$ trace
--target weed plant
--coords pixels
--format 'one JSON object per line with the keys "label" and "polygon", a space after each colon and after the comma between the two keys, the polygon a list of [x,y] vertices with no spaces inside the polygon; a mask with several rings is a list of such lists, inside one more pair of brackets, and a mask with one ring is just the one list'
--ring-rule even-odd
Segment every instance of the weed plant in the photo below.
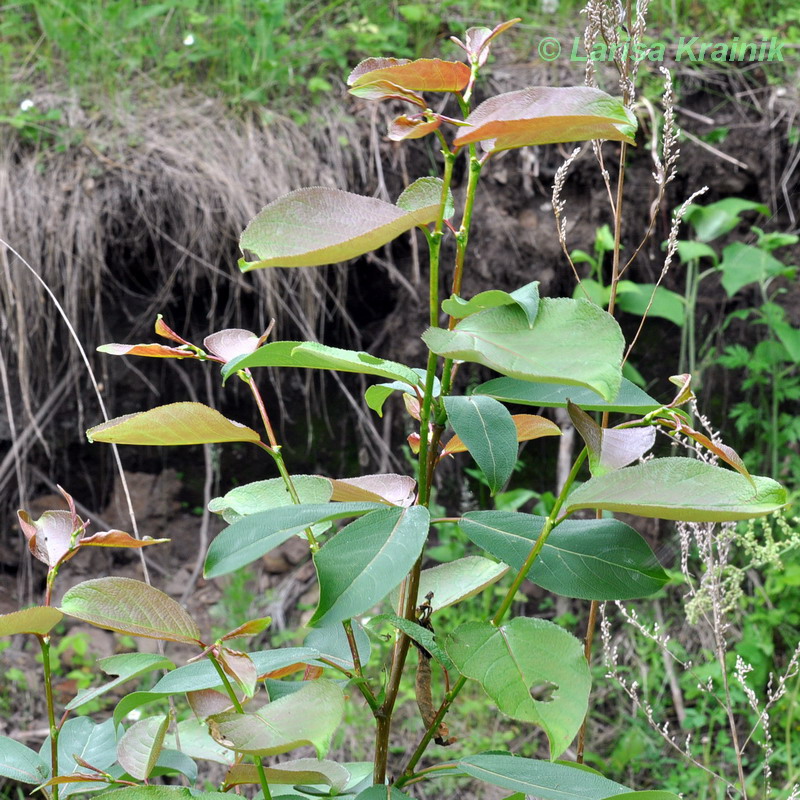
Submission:
{"label": "weed plant", "polygon": [[[469,778],[511,793],[557,800],[605,800],[616,795],[676,800],[667,789],[639,792],[584,765],[594,632],[600,604],[653,596],[669,579],[641,534],[613,513],[675,520],[704,558],[705,571],[688,599],[711,623],[711,643],[720,665],[725,728],[733,763],[720,780],[741,798],[771,792],[770,747],[764,747],[764,781],[754,790],[746,772],[750,750],[729,689],[736,680],[747,695],[746,666],[727,667],[725,614],[731,593],[723,565],[736,522],[771,515],[786,506],[787,492],[771,478],[755,476],[696,411],[691,374],[671,376],[672,399],[662,403],[623,378],[622,369],[637,339],[627,343],[614,317],[620,280],[631,263],[621,258],[626,158],[636,136],[636,63],[618,55],[619,98],[600,90],[590,68],[585,87],[535,87],[490,98],[473,108],[472,89],[495,41],[518,19],[490,28],[470,28],[459,43],[465,60],[368,58],[350,72],[349,91],[368,100],[405,102],[409,111],[394,118],[388,136],[397,141],[433,135],[441,146],[442,176],[414,180],[394,203],[326,187],[299,189],[268,204],[241,233],[241,271],[318,266],[356,258],[418,227],[429,251],[425,364],[413,366],[313,341],[278,341],[237,327],[220,330],[194,344],[157,317],[154,332],[168,343],[103,344],[104,354],[172,359],[219,367],[223,381],[242,381],[258,411],[261,430],[254,430],[193,399],[105,420],[87,430],[90,441],[121,445],[171,446],[246,443],[264,456],[275,477],[233,488],[208,505],[228,523],[204,553],[203,575],[210,580],[246,566],[296,535],[306,541],[316,572],[318,596],[301,645],[242,651],[231,642],[260,636],[272,623],[268,617],[231,621],[223,634],[209,636],[180,604],[153,586],[142,557],[143,580],[101,575],[57,592],[60,567],[86,547],[156,548],[161,541],[116,529],[90,534],[69,492],[61,490],[69,510],[17,515],[30,552],[47,567],[43,604],[0,617],[0,635],[31,635],[40,646],[49,735],[39,752],[9,736],[0,738],[0,774],[39,789],[53,799],[90,792],[115,800],[223,798],[230,789],[263,799],[333,797],[371,800],[441,795],[440,779]],[[594,154],[607,189],[613,245],[607,310],[588,298],[542,298],[535,280],[510,293],[490,287],[469,299],[461,296],[480,175],[499,153],[522,146],[577,141],[593,142],[574,151],[556,175],[553,197],[559,239],[569,259],[564,184],[581,151]],[[336,371],[380,378],[364,395],[375,414],[399,399],[418,427],[408,438],[414,474],[293,475],[258,381],[264,367]],[[504,492],[517,464],[519,443],[562,434],[557,424],[538,414],[512,414],[506,403],[564,409],[584,442],[552,502],[536,514],[494,509],[441,516],[431,501],[438,467],[446,459],[473,459],[492,496]],[[134,638],[151,638],[172,649],[115,655],[99,664],[112,680],[86,689],[61,708],[54,696],[55,627],[66,616]],[[504,714],[537,733],[514,750],[447,755],[455,740],[448,723],[470,681]],[[549,594],[589,603],[583,641],[544,616],[528,616],[518,594],[528,578]],[[360,764],[324,758],[353,696],[373,722],[371,759]],[[609,3],[588,4],[586,43],[644,37],[646,5],[627,5],[624,25]],[[665,73],[664,130],[654,172],[659,200],[675,174],[677,156],[671,83]],[[458,524],[473,553],[425,569],[430,527]],[[100,723],[71,713],[124,682],[165,671],[150,689],[128,693]],[[410,743],[399,705],[412,670],[419,721]],[[462,393],[464,362],[488,367],[502,376]],[[657,430],[671,437],[697,457],[652,457]],[[206,789],[197,761],[224,764],[219,792]],[[692,197],[674,215],[662,277],[676,256],[680,222]],[[481,594],[470,620],[451,617],[444,609]],[[390,646],[382,664],[373,658],[370,638],[388,630]],[[166,702],[188,706],[195,716],[175,721],[172,712],[150,710]],[[459,117],[434,109],[431,92],[451,96]],[[459,158],[466,159],[466,187],[454,193],[453,175]],[[446,235],[455,242],[452,266],[441,258]],[[282,758],[309,745],[317,757]],[[797,675],[794,657],[778,686]],[[687,406],[703,424],[695,430]]]}

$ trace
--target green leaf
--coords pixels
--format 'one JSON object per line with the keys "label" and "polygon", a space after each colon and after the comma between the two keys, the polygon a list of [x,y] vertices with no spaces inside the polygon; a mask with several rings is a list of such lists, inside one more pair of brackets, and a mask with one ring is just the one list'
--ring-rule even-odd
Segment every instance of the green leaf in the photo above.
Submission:
{"label": "green leaf", "polygon": [[246,426],[228,419],[211,407],[195,402],[179,402],[115,418],[87,430],[86,434],[90,442],[101,442],[138,445],[186,445],[231,442],[260,442],[260,437],[257,432]]}
{"label": "green leaf", "polygon": [[178,737],[170,731],[165,738],[165,746],[175,748],[180,740],[180,750],[188,757],[229,766],[235,758],[235,754],[215,741],[211,736],[206,725],[196,718],[190,718],[177,723]]}
{"label": "green leaf", "polygon": [[200,643],[200,632],[195,622],[179,603],[161,591],[140,581],[121,577],[105,577],[82,582],[67,591],[62,601],[61,609],[65,614],[97,626],[130,635],[193,644]]}
{"label": "green leaf", "polygon": [[22,783],[37,785],[48,779],[50,772],[48,765],[36,752],[17,741],[8,737],[0,736],[0,776]]}
{"label": "green leaf", "polygon": [[601,509],[648,517],[699,522],[733,521],[767,515],[785,506],[787,502],[787,490],[770,478],[753,476],[755,487],[741,474],[694,459],[684,458],[660,458],[592,478],[575,489],[567,498],[567,514],[582,508]]}
{"label": "green leaf", "polygon": [[[397,206],[403,210],[411,212],[421,208],[425,208],[435,201],[440,203],[443,189],[443,183],[441,179],[434,177],[422,177],[417,179],[404,189],[397,200]],[[455,203],[452,193],[449,188],[445,200],[444,219],[451,219],[455,212]]]}
{"label": "green leaf", "polygon": [[[94,774],[76,761],[77,757],[101,770],[108,770],[117,759],[116,748],[117,743],[114,722],[109,719],[99,725],[86,717],[76,717],[67,720],[59,732],[58,747],[58,765],[60,774],[74,774],[87,773],[87,778]],[[81,794],[97,786],[86,781],[73,783],[58,792],[63,797],[73,794]],[[43,745],[41,752],[49,766],[50,760],[50,740],[48,736]]]}
{"label": "green leaf", "polygon": [[532,329],[523,310],[513,306],[495,308],[475,314],[459,322],[452,331],[430,327],[422,337],[431,350],[439,355],[479,363],[512,377],[530,381],[583,386],[596,392],[609,401],[616,397],[620,388],[622,355],[624,340],[620,329],[614,318],[588,300],[543,298],[540,302],[538,315]]}
{"label": "green leaf", "polygon": [[493,755],[479,755],[459,760],[458,768],[470,776],[491,784],[546,800],[600,800],[631,792],[627,787],[600,776],[564,765],[513,756]]}
{"label": "green leaf", "polygon": [[[556,594],[587,600],[601,601],[633,599],[652,595],[665,585],[668,578],[646,541],[631,527],[615,519],[565,520],[552,530],[528,575],[529,580]],[[544,526],[545,518],[521,513],[500,511],[478,511],[465,514],[459,524],[470,540],[516,570],[521,569]]]}
{"label": "green leaf", "polygon": [[23,633],[33,634],[43,636],[47,635],[52,629],[63,617],[63,613],[57,609],[49,606],[37,606],[8,614],[0,615],[0,636],[11,636]]}
{"label": "green leaf", "polygon": [[186,777],[191,784],[196,783],[198,770],[197,765],[191,758],[181,751],[176,749],[168,749],[164,747],[160,752],[159,757],[151,774],[154,776],[177,773]]}
{"label": "green leaf", "polygon": [[113,680],[95,687],[80,690],[73,700],[65,706],[66,711],[72,710],[112,690],[135,677],[157,669],[171,669],[175,666],[173,662],[159,654],[137,653],[128,653],[111,656],[98,660],[97,664],[106,674],[119,676]]}
{"label": "green leaf", "polygon": [[444,398],[448,419],[456,434],[467,448],[485,475],[492,495],[503,488],[512,475],[516,462],[518,450],[516,427],[509,411],[499,402],[489,397],[479,395],[475,396],[449,396]]}
{"label": "green leaf", "polygon": [[637,126],[636,117],[619,100],[597,89],[586,87],[534,87],[493,96],[482,103],[464,120],[469,127],[460,128],[453,144],[458,147],[479,141],[494,140],[486,149],[492,152],[533,145],[601,139],[627,142],[633,144]]}
{"label": "green leaf", "polygon": [[489,290],[481,293],[466,301],[456,295],[442,302],[442,310],[458,320],[487,309],[509,305],[516,305],[522,309],[528,319],[529,327],[533,326],[538,313],[539,301],[538,280],[509,293],[499,290]]}
{"label": "green leaf", "polygon": [[122,736],[117,747],[117,757],[120,764],[131,776],[139,780],[146,780],[150,775],[159,757],[169,722],[169,714],[162,717],[152,717],[141,720],[133,724]]}
{"label": "green leaf", "polygon": [[422,386],[421,379],[415,371],[405,365],[375,357],[363,351],[354,351],[332,347],[314,342],[273,342],[263,346],[250,355],[241,356],[230,361],[222,369],[223,378],[226,379],[239,370],[252,367],[286,367],[320,369],[327,369],[343,372],[372,375],[402,382],[411,386]]}
{"label": "green leaf", "polygon": [[418,595],[422,599],[432,592],[431,606],[434,613],[439,610],[474,596],[503,577],[507,570],[505,566],[485,558],[473,555],[435,566],[421,571]]}
{"label": "green leaf", "polygon": [[374,511],[348,525],[313,556],[320,584],[320,597],[318,606],[308,625],[313,626],[346,620],[366,611],[382,599],[401,582],[417,560],[428,535],[430,516],[427,508],[418,505],[407,508],[388,508]]}
{"label": "green leaf", "polygon": [[[295,504],[282,477],[248,483],[232,489],[223,496],[212,499],[208,506],[209,511],[220,514],[227,523],[231,524],[246,516],[276,508]],[[302,504],[310,504],[327,503],[332,496],[333,488],[331,481],[321,476],[311,475],[292,475],[292,481]]]}
{"label": "green leaf", "polygon": [[211,735],[220,743],[238,752],[253,753],[260,756],[277,755],[304,745],[313,745],[321,758],[329,746],[332,735],[341,722],[344,712],[344,697],[341,688],[335,683],[325,680],[314,680],[293,694],[273,701],[254,714],[243,714],[229,712],[209,717],[208,722]]}
{"label": "green leaf", "polygon": [[[163,676],[153,688],[152,692],[163,695],[180,693],[220,687],[224,684],[210,661],[204,660],[185,665]],[[247,653],[255,664],[258,675],[263,675],[296,663],[311,663],[321,655],[317,650],[307,647],[293,647]]]}
{"label": "green leaf", "polygon": [[455,669],[454,663],[438,643],[435,634],[430,630],[412,621],[392,613],[376,615],[370,619],[369,626],[373,628],[383,622],[387,622],[397,629],[401,631],[414,641],[421,645],[429,652],[432,657],[446,669],[450,670]]}
{"label": "green leaf", "polygon": [[734,197],[729,197],[706,206],[693,204],[689,206],[684,215],[684,219],[692,224],[695,231],[695,238],[704,243],[714,240],[720,236],[733,230],[741,221],[740,215],[743,211],[754,210],[769,217],[770,212],[768,207],[762,204]]}
{"label": "green leaf", "polygon": [[473,393],[490,396],[505,402],[542,407],[558,407],[565,408],[569,399],[587,411],[606,411],[642,415],[662,407],[662,403],[655,400],[630,381],[623,378],[618,393],[612,401],[606,401],[592,390],[567,384],[537,383],[511,378],[503,377],[491,380],[478,386]]}
{"label": "green leaf", "polygon": [[723,248],[723,256],[718,268],[722,274],[721,282],[729,297],[733,296],[743,288],[754,283],[761,283],[787,272],[788,267],[769,253],[756,247],[739,242],[735,242]]}
{"label": "green leaf", "polygon": [[[653,284],[641,284],[637,283],[619,292],[617,300],[619,307],[624,311],[641,316],[647,311],[648,316],[666,319],[679,327],[683,326],[686,313],[686,303],[682,296],[661,286]],[[648,309],[652,297],[652,304]]]}
{"label": "green leaf", "polygon": [[[427,190],[412,193],[415,205],[402,208],[382,200],[325,187],[305,188],[290,193],[270,203],[248,224],[240,239],[240,247],[245,256],[239,265],[243,271],[272,266],[294,267],[323,265],[346,261],[379,248],[416,226],[428,225],[438,219],[442,183],[438,178],[422,184]],[[247,252],[255,254],[255,260],[247,260]]]}
{"label": "green leaf", "polygon": [[412,61],[393,58],[369,58],[362,61],[353,69],[348,78],[347,84],[354,89],[378,82],[389,82],[406,90],[415,91],[458,92],[465,88],[470,78],[470,68],[464,63],[425,58]]}
{"label": "green leaf", "polygon": [[691,261],[698,260],[701,258],[711,258],[715,265],[718,261],[716,252],[707,244],[701,242],[680,240],[677,244],[677,250],[679,258],[682,264],[686,264]]}
{"label": "green leaf", "polygon": [[445,649],[464,676],[477,680],[502,712],[515,719],[535,723],[544,729],[548,737],[552,758],[556,758],[565,751],[577,733],[587,712],[591,678],[581,643],[565,630],[547,620],[518,617],[497,628],[489,622],[472,622],[459,626],[446,640]]}
{"label": "green leaf", "polygon": [[[377,384],[370,386],[365,392],[364,396],[367,403],[368,407],[375,411],[379,416],[383,416],[383,406],[386,400],[395,391],[401,391],[406,394],[416,397],[416,392],[404,382],[394,381],[395,382]],[[441,388],[438,378],[434,378],[433,397],[439,397]],[[425,380],[425,371],[417,368],[412,368],[412,371],[416,373],[420,379]]]}
{"label": "green leaf", "polygon": [[360,503],[335,503],[305,504],[279,507],[247,516],[232,524],[215,537],[208,550],[204,568],[204,577],[211,578],[229,573],[252,562],[309,526],[317,523],[364,514],[385,506],[379,503]]}
{"label": "green leaf", "polygon": [[624,429],[602,428],[593,418],[573,403],[568,402],[568,411],[571,421],[586,444],[592,476],[601,475],[628,465],[644,456],[654,446],[656,434],[655,428],[650,426]]}

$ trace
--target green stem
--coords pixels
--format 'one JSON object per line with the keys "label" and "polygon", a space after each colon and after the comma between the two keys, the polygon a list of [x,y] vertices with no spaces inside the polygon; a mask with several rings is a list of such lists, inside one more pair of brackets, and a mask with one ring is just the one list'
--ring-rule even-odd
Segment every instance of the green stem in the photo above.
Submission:
{"label": "green stem", "polygon": [[[269,446],[259,443],[262,448],[272,457],[287,490],[294,504],[301,504],[301,500],[283,459],[281,448],[276,437],[260,392],[249,370],[245,369],[237,373],[238,377],[245,382],[250,390],[255,402],[269,441]],[[304,530],[312,554],[318,551],[319,545],[310,527]]]}
{"label": "green stem", "polygon": [[587,451],[585,447],[574,463],[560,494],[553,508],[547,518],[541,532],[529,554],[507,592],[500,607],[491,621],[493,625],[498,626],[508,611],[520,586],[526,578],[529,571],[539,554],[551,532],[556,525],[558,514],[575,479],[587,455]]}
{"label": "green stem", "polygon": [[355,673],[359,678],[363,677],[362,666],[359,653],[352,626],[352,621],[348,619],[342,622],[345,632],[353,660]]}
{"label": "green stem", "polygon": [[[244,710],[225,672],[212,652],[208,652],[208,657],[217,672],[230,699],[237,713],[244,714]],[[252,757],[257,769],[258,774],[264,800],[271,800],[272,797],[269,788],[264,768],[261,759],[258,755],[253,755]]]}
{"label": "green stem", "polygon": [[[51,759],[51,777],[58,777],[58,741],[59,729],[55,720],[54,698],[52,688],[52,677],[50,663],[50,647],[49,636],[36,636],[40,644],[42,654],[46,702],[50,737]],[[51,796],[52,800],[58,800],[58,784],[53,784]]]}
{"label": "green stem", "polygon": [[[576,460],[550,514],[549,514],[541,533],[512,584],[509,588],[500,607],[490,622],[495,626],[499,625],[510,607],[517,592],[545,543],[548,536],[560,521],[558,515],[587,455],[587,451],[584,447]],[[450,691],[446,695],[437,713],[408,762],[401,777],[395,784],[398,788],[407,783],[414,774],[414,768],[430,743],[453,702],[468,680],[461,675]]]}

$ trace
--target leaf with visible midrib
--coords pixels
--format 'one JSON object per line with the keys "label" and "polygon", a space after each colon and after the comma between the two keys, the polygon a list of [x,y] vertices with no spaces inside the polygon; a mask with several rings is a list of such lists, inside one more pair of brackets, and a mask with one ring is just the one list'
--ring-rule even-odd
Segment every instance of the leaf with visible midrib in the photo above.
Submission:
{"label": "leaf with visible midrib", "polygon": [[235,712],[225,712],[208,718],[209,729],[216,741],[238,752],[251,753],[263,756],[280,754],[304,745],[313,745],[320,756],[328,747],[331,737],[341,721],[344,713],[344,698],[342,690],[338,685],[328,680],[308,681],[299,691],[273,701],[254,714],[242,714]]}
{"label": "leaf with visible midrib", "polygon": [[491,755],[487,754],[468,757],[458,762],[458,767],[472,777],[497,786],[547,800],[602,800],[619,795],[627,795],[630,791],[627,787],[592,773],[566,765],[508,755]]}
{"label": "leaf with visible midrib", "polygon": [[[604,601],[640,598],[653,594],[666,584],[668,577],[645,540],[631,527],[615,519],[595,520],[564,520],[551,532],[528,575],[529,580],[556,594],[587,600]],[[478,511],[466,513],[458,524],[470,540],[514,569],[522,567],[544,526],[546,518],[514,512],[494,511]]]}
{"label": "leaf with visible midrib", "polygon": [[485,475],[492,495],[501,489],[511,477],[516,461],[518,449],[517,438],[517,430],[509,411],[500,402],[485,396],[450,396],[444,398],[448,419],[456,434],[469,451]]}
{"label": "leaf with visible midrib", "polygon": [[324,369],[375,376],[397,380],[412,387],[422,385],[419,375],[412,369],[402,364],[373,356],[363,351],[353,351],[329,346],[314,342],[287,342],[270,342],[251,354],[232,359],[222,369],[223,378],[227,380],[231,375],[240,370],[252,367],[282,367]]}
{"label": "leaf with visible midrib", "polygon": [[374,511],[347,526],[316,553],[314,557],[320,584],[320,597],[318,607],[308,625],[314,625],[343,621],[366,611],[378,602],[400,583],[416,561],[427,538],[430,516],[427,508],[419,505],[406,508],[388,508]]}
{"label": "leaf with visible midrib", "polygon": [[200,632],[195,622],[180,604],[164,593],[140,581],[119,577],[108,577],[85,581],[68,590],[62,601],[61,612],[96,626],[135,636],[194,644],[200,642]]}
{"label": "leaf with visible midrib", "polygon": [[468,317],[457,324],[453,330],[430,328],[421,337],[435,354],[482,364],[508,376],[536,382],[573,384],[591,389],[607,400],[615,398],[620,388],[622,355],[624,344],[622,332],[615,320],[603,310],[586,300],[544,298],[540,302],[535,324],[530,328],[525,313],[517,306],[504,306],[483,311]]}
{"label": "leaf with visible midrib", "polygon": [[753,476],[754,485],[737,472],[688,458],[660,458],[592,478],[569,493],[567,500],[567,513],[584,508],[599,509],[665,519],[700,522],[714,522],[733,521],[767,515],[784,507],[787,502],[787,490],[771,478]]}
{"label": "leaf with visible midrib", "polygon": [[459,147],[470,143],[495,139],[490,148],[491,152],[533,145],[600,139],[623,141],[633,144],[637,125],[635,116],[617,99],[598,89],[587,87],[532,87],[495,96],[480,104],[465,120],[468,127],[460,128],[453,144]]}
{"label": "leaf with visible midrib", "polygon": [[[460,626],[445,640],[445,650],[464,676],[478,681],[502,712],[515,719],[534,723],[545,729],[554,759],[564,752],[580,728],[587,710],[591,678],[581,643],[564,629],[546,620],[518,617],[497,628],[489,622],[470,622]],[[541,686],[551,692],[546,700],[536,698],[536,689]]]}
{"label": "leaf with visible midrib", "polygon": [[246,516],[231,525],[215,537],[208,549],[204,567],[204,577],[209,578],[227,574],[256,560],[309,526],[314,524],[362,514],[385,506],[381,503],[329,503],[283,506]]}
{"label": "leaf with visible midrib", "polygon": [[646,414],[661,407],[663,405],[623,377],[617,394],[612,401],[605,400],[588,388],[560,383],[538,383],[506,377],[492,379],[476,387],[473,393],[490,396],[505,402],[542,407],[558,407],[565,408],[569,399],[585,410],[614,412],[634,414]]}
{"label": "leaf with visible midrib", "polygon": [[394,205],[381,200],[326,187],[305,188],[290,193],[270,203],[248,224],[240,239],[241,251],[255,253],[256,261],[240,260],[240,267],[243,271],[272,266],[294,267],[323,265],[346,261],[381,247],[415,226],[429,224],[437,220],[441,198],[441,180],[426,178],[409,186]]}
{"label": "leaf with visible midrib", "polygon": [[260,437],[257,432],[246,426],[228,419],[211,407],[195,402],[179,402],[140,412],[115,418],[87,430],[86,435],[90,442],[102,442],[135,445],[187,445],[232,442],[260,442]]}

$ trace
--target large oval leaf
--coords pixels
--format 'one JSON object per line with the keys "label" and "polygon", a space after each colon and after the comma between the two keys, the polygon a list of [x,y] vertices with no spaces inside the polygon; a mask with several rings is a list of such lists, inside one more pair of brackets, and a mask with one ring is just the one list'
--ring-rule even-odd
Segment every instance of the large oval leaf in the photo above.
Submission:
{"label": "large oval leaf", "polygon": [[429,593],[433,594],[430,603],[433,612],[472,597],[501,578],[507,571],[505,564],[499,564],[489,559],[480,556],[472,555],[426,569],[421,572],[418,594],[419,598],[425,598]]}
{"label": "large oval leaf", "polygon": [[519,617],[498,628],[487,622],[471,622],[460,626],[446,640],[445,649],[464,676],[477,680],[502,712],[516,719],[540,725],[546,732],[550,745],[551,757],[556,758],[565,751],[578,731],[587,711],[591,678],[581,643],[565,630],[547,620]]}
{"label": "large oval leaf", "polygon": [[469,451],[486,477],[492,495],[504,487],[511,476],[516,462],[518,450],[516,427],[509,411],[500,402],[485,396],[451,396],[443,398],[448,419],[456,434]]}
{"label": "large oval leaf", "polygon": [[387,81],[406,90],[417,91],[457,92],[465,89],[470,77],[470,68],[462,62],[454,62],[437,59],[419,59],[412,61],[390,58],[368,58],[358,64],[349,75],[347,84],[354,89],[374,83]]}
{"label": "large oval leaf", "polygon": [[458,763],[459,769],[479,780],[510,790],[548,800],[601,800],[631,792],[627,787],[590,772],[566,765],[512,756],[484,754],[461,759]]}
{"label": "large oval leaf", "polygon": [[214,739],[232,750],[264,756],[280,754],[304,745],[313,745],[321,758],[328,748],[332,736],[342,719],[344,712],[344,697],[341,687],[326,679],[306,683],[299,691],[273,701],[254,714],[241,714],[231,711],[208,718],[209,729]]}
{"label": "large oval leaf", "polygon": [[385,506],[380,503],[324,503],[284,506],[246,516],[231,525],[214,538],[208,550],[204,567],[204,577],[211,578],[227,574],[256,560],[294,535],[315,524],[352,516],[357,516]]}
{"label": "large oval leaf", "polygon": [[473,393],[491,396],[505,402],[542,407],[556,407],[565,408],[569,400],[588,411],[603,411],[643,415],[659,408],[663,405],[628,380],[623,377],[616,396],[610,401],[604,399],[588,388],[560,383],[538,383],[506,377],[492,379],[476,387]]}
{"label": "large oval leaf", "polygon": [[[640,598],[653,594],[666,584],[668,577],[645,540],[631,527],[615,519],[565,520],[552,530],[528,575],[529,580],[556,594],[587,600],[602,601]],[[459,524],[467,536],[477,545],[517,570],[522,567],[544,526],[545,518],[521,513],[500,511],[479,511],[466,513]]]}
{"label": "large oval leaf", "polygon": [[[208,506],[209,511],[220,514],[227,523],[231,524],[247,516],[274,508],[293,505],[294,501],[287,488],[283,477],[253,482],[235,487],[222,496],[212,499]],[[302,504],[326,503],[332,498],[333,488],[331,479],[314,475],[292,475],[292,482]]]}
{"label": "large oval leaf", "polygon": [[637,125],[635,116],[617,99],[597,89],[589,87],[534,87],[498,95],[483,102],[465,119],[468,127],[460,128],[453,142],[457,146],[493,139],[492,152],[533,145],[600,139],[623,141],[633,144]]}
{"label": "large oval leaf", "polygon": [[300,189],[270,203],[248,224],[240,239],[241,251],[256,255],[256,261],[241,260],[240,267],[243,271],[272,266],[294,267],[322,265],[346,261],[381,247],[415,226],[430,224],[438,218],[443,185],[439,179],[427,178],[408,187],[395,205],[381,200],[326,187]]}
{"label": "large oval leaf", "polygon": [[733,521],[767,515],[785,506],[787,502],[787,490],[771,478],[753,476],[753,484],[739,473],[690,458],[660,458],[595,477],[575,489],[567,498],[567,512],[585,508],[602,509],[664,519],[703,522]]}
{"label": "large oval leaf", "polygon": [[234,358],[223,367],[222,374],[224,379],[239,370],[250,367],[283,367],[325,369],[382,377],[400,381],[410,386],[422,386],[421,379],[415,371],[405,365],[373,356],[363,351],[353,351],[329,346],[314,342],[272,342],[247,355]]}
{"label": "large oval leaf", "polygon": [[423,334],[423,339],[433,352],[447,357],[480,363],[506,375],[529,381],[563,383],[587,387],[609,401],[616,397],[620,389],[622,356],[624,341],[619,325],[610,315],[589,301],[545,298],[539,302],[539,311],[534,324],[530,325],[524,312],[517,305],[493,308],[470,316],[458,323],[453,330],[430,328]]}
{"label": "large oval leaf", "polygon": [[368,610],[399,584],[417,560],[428,535],[430,516],[427,508],[419,505],[406,508],[386,508],[372,512],[350,524],[318,551],[314,557],[320,585],[320,601],[309,625],[324,625],[345,620]]}
{"label": "large oval leaf", "polygon": [[246,426],[228,419],[211,407],[195,402],[178,402],[146,411],[115,418],[87,430],[86,434],[90,442],[102,442],[137,445],[186,445],[231,442],[260,442],[260,437],[257,432]]}
{"label": "large oval leaf", "polygon": [[140,581],[121,577],[107,577],[85,581],[69,589],[62,600],[61,611],[68,615],[102,628],[106,628],[129,635],[193,644],[200,644],[200,632],[196,624],[182,606],[163,592]]}

